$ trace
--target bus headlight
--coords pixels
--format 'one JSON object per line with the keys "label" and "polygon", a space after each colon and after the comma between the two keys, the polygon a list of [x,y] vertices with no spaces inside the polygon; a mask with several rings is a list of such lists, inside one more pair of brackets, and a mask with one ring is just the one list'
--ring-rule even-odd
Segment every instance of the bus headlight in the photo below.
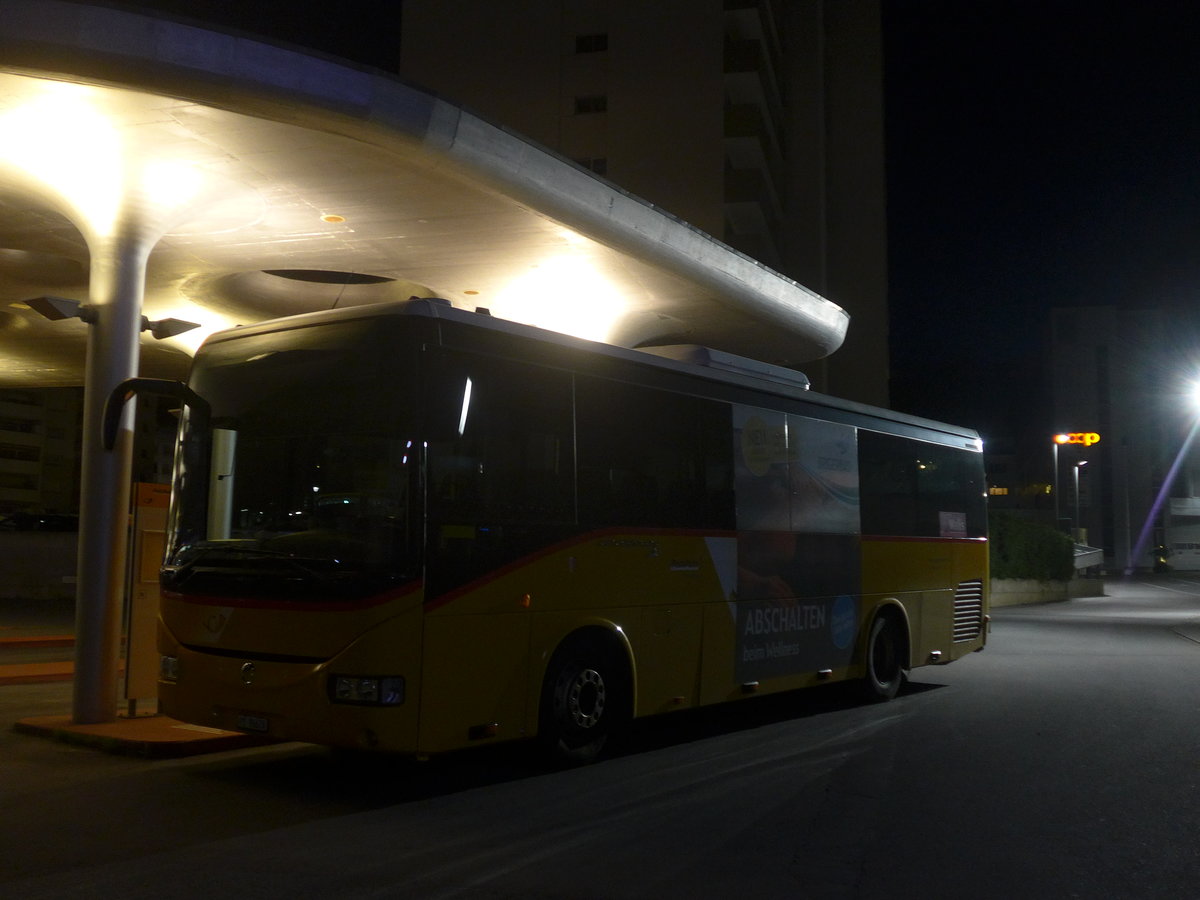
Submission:
{"label": "bus headlight", "polygon": [[164,682],[174,683],[178,681],[179,669],[179,661],[177,657],[164,655],[160,656],[159,679]]}
{"label": "bus headlight", "polygon": [[349,704],[390,706],[403,704],[405,697],[405,679],[401,676],[392,676],[370,677],[342,675],[331,675],[329,681],[329,693],[331,702]]}

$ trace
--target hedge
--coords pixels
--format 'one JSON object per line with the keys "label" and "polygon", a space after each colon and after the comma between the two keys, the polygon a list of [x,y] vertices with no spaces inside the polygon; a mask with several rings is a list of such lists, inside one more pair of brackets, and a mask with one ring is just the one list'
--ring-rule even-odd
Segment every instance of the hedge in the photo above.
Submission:
{"label": "hedge", "polygon": [[1074,576],[1074,549],[1072,540],[1065,534],[1049,526],[1020,519],[1008,514],[1000,513],[989,516],[990,534],[990,574],[993,579],[1031,579],[1041,581],[1068,581]]}

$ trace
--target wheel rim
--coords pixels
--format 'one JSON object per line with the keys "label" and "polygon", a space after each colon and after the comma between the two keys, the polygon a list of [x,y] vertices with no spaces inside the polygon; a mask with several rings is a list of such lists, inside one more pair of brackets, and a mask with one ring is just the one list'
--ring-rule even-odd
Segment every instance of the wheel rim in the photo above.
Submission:
{"label": "wheel rim", "polygon": [[889,628],[885,622],[879,628],[872,643],[870,658],[872,676],[878,684],[885,686],[891,683],[898,674],[898,656]]}
{"label": "wheel rim", "polygon": [[586,668],[578,671],[568,684],[565,699],[566,714],[569,721],[579,729],[586,730],[595,727],[602,717],[606,701],[606,688],[602,676],[594,669]]}

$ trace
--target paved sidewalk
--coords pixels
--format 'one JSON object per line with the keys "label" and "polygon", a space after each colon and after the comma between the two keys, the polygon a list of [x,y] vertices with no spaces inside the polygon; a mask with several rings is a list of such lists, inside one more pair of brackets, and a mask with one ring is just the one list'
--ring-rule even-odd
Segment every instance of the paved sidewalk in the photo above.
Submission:
{"label": "paved sidewalk", "polygon": [[[155,758],[172,758],[260,745],[268,742],[259,737],[183,723],[162,715],[119,717],[111,723],[78,725],[72,723],[69,709],[64,708],[62,714],[21,718],[11,725],[14,731],[121,754]],[[22,601],[0,598],[0,689],[20,691],[22,686],[73,680],[74,676],[74,601]]]}
{"label": "paved sidewalk", "polygon": [[0,599],[0,685],[37,683],[69,680],[73,677],[74,619],[74,600],[28,600]]}
{"label": "paved sidewalk", "polygon": [[73,635],[75,624],[75,599],[27,600],[0,597],[0,641],[13,638],[48,635]]}

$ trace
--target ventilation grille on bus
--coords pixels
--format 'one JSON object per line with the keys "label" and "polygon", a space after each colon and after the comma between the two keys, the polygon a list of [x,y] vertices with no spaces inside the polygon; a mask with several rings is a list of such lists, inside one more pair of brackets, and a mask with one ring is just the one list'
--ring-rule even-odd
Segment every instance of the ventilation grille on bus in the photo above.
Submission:
{"label": "ventilation grille on bus", "polygon": [[981,635],[983,624],[983,581],[962,582],[956,589],[954,605],[954,641],[959,642],[973,640]]}

